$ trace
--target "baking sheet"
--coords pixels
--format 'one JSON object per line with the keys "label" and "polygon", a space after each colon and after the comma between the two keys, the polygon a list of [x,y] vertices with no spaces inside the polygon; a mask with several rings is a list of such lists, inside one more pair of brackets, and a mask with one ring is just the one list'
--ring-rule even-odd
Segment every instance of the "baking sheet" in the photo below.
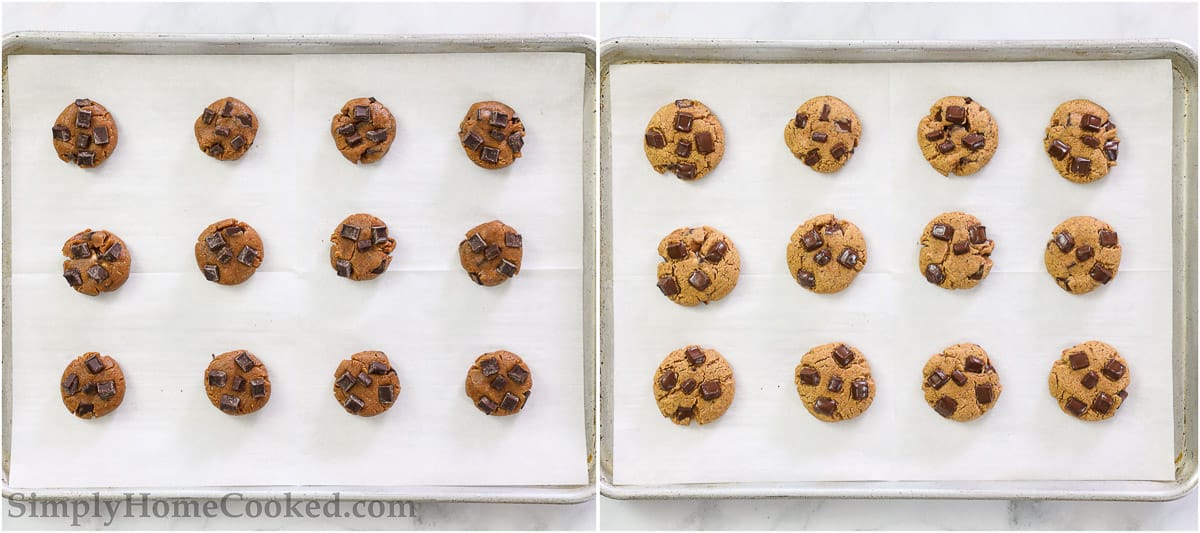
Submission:
{"label": "baking sheet", "polygon": [[[583,55],[554,53],[503,54],[248,56],[10,56],[9,60],[11,124],[13,415],[10,484],[14,487],[297,485],[523,485],[584,484],[588,481],[582,374],[582,194],[580,174]],[[59,250],[65,238],[86,227],[111,229],[126,241],[134,256],[132,278],[120,291],[97,298],[79,296],[62,283]],[[122,139],[116,154],[97,171],[83,171],[57,161],[44,130],[69,101],[86,96],[105,104],[117,119]],[[264,236],[266,259],[253,280],[234,288],[204,282],[193,262],[192,243],[204,225],[231,215],[250,222]],[[471,102],[499,99],[515,107],[529,129],[525,158],[505,171],[487,171],[469,163],[455,139],[458,123]],[[536,392],[518,417],[482,417],[461,392],[466,370],[477,355],[501,347],[521,354],[533,369]],[[62,369],[71,358],[92,349],[118,357],[129,383],[125,402],[115,414],[94,421],[78,421],[64,410],[56,388]],[[203,393],[202,374],[211,354],[238,348],[250,349],[268,364],[273,386],[271,404],[252,416],[229,418],[212,407]],[[375,281],[356,283],[335,276],[328,264],[328,236],[346,214],[367,211],[385,219],[398,243],[390,272]],[[395,407],[372,420],[347,415],[331,397],[333,371],[340,360],[364,348],[388,352],[404,388]],[[337,153],[328,134],[329,120],[348,98],[375,95],[398,119],[398,140],[380,164],[356,168]],[[485,289],[472,284],[458,266],[457,243],[467,228],[498,217],[525,234],[526,249],[521,276],[500,287]],[[204,105],[231,94],[252,105],[262,124],[254,148],[236,164],[213,161],[196,148],[191,124]],[[86,76],[48,75],[84,71]]]}
{"label": "baking sheet", "polygon": [[[1174,479],[1171,371],[1171,65],[1157,61],[912,64],[637,64],[610,67],[614,336],[613,473],[616,484],[846,480],[1013,480]],[[655,245],[673,227],[702,224],[723,229],[738,246],[743,261],[739,286],[725,300],[702,308],[681,308],[654,290]],[[737,399],[724,417],[710,426],[681,428],[660,417],[650,391],[653,369],[668,351],[693,342],[715,347],[729,359],[738,381]],[[640,150],[645,123],[660,105],[682,97],[701,99],[721,118],[730,144],[720,168],[699,182],[687,183],[653,173]],[[1046,390],[1046,375],[1062,349],[1090,338],[1106,340],[1121,350],[1132,366],[1131,396],[1116,418],[1100,424],[1077,424],[1061,412]],[[969,94],[989,108],[1001,127],[1000,149],[984,171],[969,177],[943,178],[930,168],[914,145],[915,124],[937,98],[949,94]],[[827,425],[808,415],[792,384],[792,370],[808,347],[836,340],[850,342],[868,354],[878,389],[872,409],[854,421]],[[1121,164],[1103,181],[1082,187],[1060,179],[1042,152],[1041,141],[1050,114],[1059,103],[1084,96],[1105,105],[1122,131]],[[816,295],[799,288],[788,274],[783,252],[791,232],[807,217],[830,211],[856,222],[866,234],[871,262],[850,288],[836,295]],[[1006,392],[989,415],[967,425],[945,422],[922,402],[920,368],[929,355],[955,342],[978,342],[993,356]],[[950,292],[929,287],[917,271],[917,242],[924,224],[940,211],[963,210],[979,215],[998,244],[989,280],[970,292]],[[1043,269],[1042,250],[1051,229],[1064,218],[1089,213],[1112,223],[1122,235],[1124,259],[1118,281],[1087,296],[1072,296],[1056,288]],[[865,127],[860,149],[845,169],[831,176],[810,172],[787,151],[781,138],[784,125],[801,101],[824,94],[837,95],[854,107]],[[685,467],[664,457],[686,457]]]}

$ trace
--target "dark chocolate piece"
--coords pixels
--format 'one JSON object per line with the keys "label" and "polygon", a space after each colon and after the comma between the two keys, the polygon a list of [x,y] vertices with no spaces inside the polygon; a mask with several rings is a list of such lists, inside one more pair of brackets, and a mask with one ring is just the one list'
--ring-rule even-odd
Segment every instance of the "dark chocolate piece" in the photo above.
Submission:
{"label": "dark chocolate piece", "polygon": [[942,396],[935,404],[934,408],[937,413],[947,418],[951,417],[956,411],[958,406],[958,402],[949,396]]}
{"label": "dark chocolate piece", "polygon": [[488,377],[499,373],[499,361],[495,358],[489,358],[480,362],[479,365],[482,375]]}
{"label": "dark chocolate piece", "polygon": [[335,262],[335,269],[338,276],[343,277],[349,277],[352,273],[353,269],[351,264],[348,260],[344,259],[337,259]]}
{"label": "dark chocolate piece", "polygon": [[1070,171],[1076,174],[1086,175],[1090,173],[1091,167],[1091,160],[1083,157],[1075,157],[1070,164]]}
{"label": "dark chocolate piece", "polygon": [[1070,149],[1068,145],[1059,140],[1054,140],[1047,150],[1048,154],[1056,159],[1061,160],[1069,154]]}
{"label": "dark chocolate piece", "polygon": [[672,277],[663,277],[658,280],[657,285],[663,295],[670,297],[680,293],[679,288],[674,278]]}
{"label": "dark chocolate piece", "polygon": [[855,355],[851,349],[842,343],[833,349],[832,356],[835,361],[840,367],[845,368],[851,364],[855,360]]}
{"label": "dark chocolate piece", "polygon": [[685,351],[685,356],[688,362],[693,366],[698,366],[702,364],[706,361],[706,356],[702,349],[698,346],[689,346]]}
{"label": "dark chocolate piece", "polygon": [[669,370],[660,376],[658,383],[660,387],[663,391],[670,391],[678,384],[678,375],[674,370]]}
{"label": "dark chocolate piece", "polygon": [[109,277],[109,272],[102,266],[97,264],[88,268],[86,272],[89,277],[98,282],[101,282],[105,280]]}
{"label": "dark chocolate piece", "polygon": [[645,143],[652,148],[664,148],[666,141],[662,133],[657,130],[652,129],[645,132]]}
{"label": "dark chocolate piece", "polygon": [[489,415],[493,413],[498,407],[496,403],[486,396],[481,396],[477,403],[477,408],[484,413]]}
{"label": "dark chocolate piece", "polygon": [[511,277],[515,275],[517,271],[517,266],[513,263],[507,259],[503,259],[497,269],[498,272],[507,277]]}
{"label": "dark chocolate piece", "polygon": [[819,397],[814,403],[813,407],[815,411],[825,416],[831,416],[836,412],[837,406],[836,400],[826,397]]}
{"label": "dark chocolate piece", "polygon": [[681,132],[691,132],[693,121],[693,117],[690,113],[682,112],[677,112],[674,119],[674,129]]}
{"label": "dark chocolate piece", "polygon": [[202,271],[207,281],[215,282],[219,281],[219,271],[217,265],[208,264],[203,267]]}
{"label": "dark chocolate piece", "polygon": [[951,241],[955,232],[952,226],[945,224],[937,223],[932,226],[931,231],[931,236],[937,239],[948,242]]}
{"label": "dark chocolate piece", "polygon": [[851,382],[851,397],[855,400],[865,400],[869,395],[869,383],[864,379],[859,379]]}
{"label": "dark chocolate piece", "polygon": [[711,401],[720,397],[722,392],[719,381],[715,380],[709,380],[700,384],[699,388],[701,397],[706,400]]}
{"label": "dark chocolate piece", "polygon": [[254,368],[256,365],[252,357],[247,352],[241,352],[234,360],[237,365],[243,372],[247,372]]}
{"label": "dark chocolate piece", "polygon": [[847,268],[853,269],[857,265],[858,257],[858,253],[850,247],[845,247],[839,255],[837,259],[838,263]]}
{"label": "dark chocolate piece", "polygon": [[977,403],[982,405],[991,403],[994,399],[994,390],[992,384],[980,384],[975,386],[975,395]]}
{"label": "dark chocolate piece", "polygon": [[504,394],[504,396],[501,402],[499,407],[502,409],[511,411],[516,409],[519,406],[520,400],[518,397],[510,392]]}
{"label": "dark chocolate piece", "polygon": [[827,388],[828,391],[836,393],[841,392],[844,382],[841,377],[835,375],[830,377],[828,381]]}
{"label": "dark chocolate piece", "polygon": [[801,369],[798,375],[799,381],[803,384],[813,386],[818,385],[820,381],[820,373],[815,369],[810,367],[806,367]]}
{"label": "dark chocolate piece", "polygon": [[220,399],[220,407],[222,411],[231,412],[235,412],[238,408],[240,404],[240,400],[238,397],[230,395],[222,395]]}
{"label": "dark chocolate piece", "polygon": [[689,276],[688,283],[698,290],[703,291],[709,287],[711,282],[707,274],[700,270],[696,270]]}
{"label": "dark chocolate piece", "polygon": [[254,260],[258,258],[258,251],[249,246],[244,246],[237,256],[237,261],[247,266],[253,267]]}

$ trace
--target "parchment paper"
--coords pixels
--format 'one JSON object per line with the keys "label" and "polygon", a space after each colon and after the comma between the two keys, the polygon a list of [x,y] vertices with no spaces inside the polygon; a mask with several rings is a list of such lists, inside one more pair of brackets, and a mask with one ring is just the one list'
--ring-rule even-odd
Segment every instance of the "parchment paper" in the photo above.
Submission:
{"label": "parchment paper", "polygon": [[[582,370],[582,189],[580,175],[583,56],[576,54],[523,54],[264,56],[13,56],[8,66],[11,91],[14,400],[11,481],[14,487],[283,485],[564,484],[587,483]],[[118,292],[93,298],[74,293],[61,278],[61,244],[86,227],[109,229],[125,239],[133,255],[133,276]],[[529,129],[524,157],[508,169],[493,172],[473,166],[457,143],[457,126],[471,102],[498,99],[514,107]],[[207,283],[195,266],[192,244],[207,223],[233,216],[252,224],[265,239],[265,262],[253,278],[238,287]],[[63,107],[79,96],[100,101],[117,117],[120,147],[99,170],[85,171],[58,161],[48,131]],[[370,283],[337,278],[328,262],[329,235],[346,215],[366,211],[382,217],[399,243],[389,272]],[[536,383],[527,409],[512,417],[484,417],[462,391],[466,372],[478,354],[502,348],[523,355]],[[273,388],[269,405],[248,417],[227,417],[208,403],[201,381],[211,353],[249,349],[268,365]],[[63,408],[57,385],[66,362],[91,349],[117,357],[129,383],[123,406],[107,418],[78,420]],[[333,373],[340,360],[366,348],[386,351],[399,374],[403,388],[393,409],[369,420],[346,414],[332,396]],[[339,155],[329,134],[330,119],[348,98],[372,95],[387,105],[398,120],[398,139],[381,163],[358,168]],[[498,288],[472,284],[458,264],[457,245],[466,229],[498,217],[525,235],[525,254],[521,276]],[[196,147],[192,123],[208,103],[231,94],[250,104],[262,122],[255,145],[242,160],[230,163],[210,159]]]}
{"label": "parchment paper", "polygon": [[[1113,62],[775,65],[715,64],[618,65],[611,68],[615,330],[614,479],[622,484],[824,480],[1173,479],[1171,275],[1171,73],[1169,61]],[[743,261],[738,285],[728,297],[712,305],[684,309],[661,296],[655,287],[656,245],[674,227],[704,224],[723,230],[735,243]],[[659,415],[651,391],[654,368],[670,350],[694,343],[716,348],[731,362],[737,382],[736,398],[724,417],[706,426],[679,427]],[[678,98],[695,98],[711,107],[724,125],[728,144],[720,167],[696,183],[655,174],[642,153],[643,131],[656,108]],[[1046,390],[1050,367],[1064,348],[1095,338],[1116,346],[1131,364],[1130,398],[1113,419],[1083,424],[1062,412]],[[878,390],[872,407],[857,420],[834,424],[819,422],[804,409],[793,385],[793,369],[808,348],[834,340],[851,343],[867,354]],[[996,155],[982,171],[969,177],[941,177],[922,157],[914,139],[918,120],[944,95],[971,95],[998,120],[1001,139]],[[1059,177],[1042,150],[1043,132],[1056,105],[1073,98],[1088,98],[1108,108],[1121,131],[1120,164],[1101,182],[1078,186]],[[866,235],[870,261],[851,287],[836,295],[817,295],[800,288],[787,272],[785,249],[793,229],[812,216],[829,211],[855,222]],[[930,355],[956,342],[978,342],[992,355],[1005,390],[994,410],[972,423],[942,420],[922,399],[921,368]],[[952,292],[930,286],[918,272],[919,235],[932,216],[959,209],[979,216],[996,244],[993,271],[977,289]],[[1043,250],[1053,227],[1070,216],[1088,214],[1107,221],[1119,231],[1125,255],[1115,282],[1082,297],[1058,289],[1043,267]],[[821,176],[797,161],[783,143],[783,129],[801,102],[828,93],[852,105],[865,127],[859,150],[839,173]]]}

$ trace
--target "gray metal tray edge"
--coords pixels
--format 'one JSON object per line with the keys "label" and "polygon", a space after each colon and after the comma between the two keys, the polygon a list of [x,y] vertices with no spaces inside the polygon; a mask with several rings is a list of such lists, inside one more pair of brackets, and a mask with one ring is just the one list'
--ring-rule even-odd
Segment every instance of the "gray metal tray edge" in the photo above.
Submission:
{"label": "gray metal tray edge", "polygon": [[[508,35],[275,35],[106,33],[74,32],[16,32],[3,35],[3,129],[7,140],[9,120],[7,59],[10,54],[86,54],[109,53],[132,54],[222,54],[556,52],[582,53],[585,59],[582,139],[584,156],[582,160],[584,249],[582,281],[584,289],[583,360],[586,440],[589,482],[584,485],[521,486],[263,486],[203,487],[183,489],[129,488],[36,489],[40,498],[81,498],[122,499],[128,493],[147,493],[160,498],[216,498],[233,491],[250,498],[278,499],[285,496],[325,501],[337,495],[344,500],[392,500],[458,503],[542,503],[565,504],[584,502],[594,497],[596,490],[595,348],[597,295],[595,288],[597,239],[595,223],[598,191],[596,180],[596,41],[589,36],[568,34]],[[3,357],[3,496],[8,497],[14,492],[9,483],[12,407],[10,388],[12,377],[10,358],[11,292],[10,145],[3,142],[2,189],[3,215],[1,236],[4,255],[0,270],[2,287]]]}
{"label": "gray metal tray edge", "polygon": [[[1182,42],[1167,40],[1073,41],[827,41],[686,40],[651,38],[614,38],[600,43],[600,219],[599,316],[600,416],[599,420],[600,494],[618,499],[773,498],[1025,499],[1167,501],[1179,498],[1197,486],[1197,344],[1196,339],[1197,215],[1195,201],[1197,190],[1196,120],[1197,98],[1197,53]],[[1175,366],[1176,474],[1175,481],[997,481],[933,482],[889,481],[619,485],[613,482],[612,406],[610,402],[612,351],[611,176],[610,122],[608,73],[611,65],[627,63],[726,62],[730,63],[845,62],[928,62],[1147,59],[1170,58],[1174,71],[1174,119],[1173,178],[1174,241],[1173,356]]]}

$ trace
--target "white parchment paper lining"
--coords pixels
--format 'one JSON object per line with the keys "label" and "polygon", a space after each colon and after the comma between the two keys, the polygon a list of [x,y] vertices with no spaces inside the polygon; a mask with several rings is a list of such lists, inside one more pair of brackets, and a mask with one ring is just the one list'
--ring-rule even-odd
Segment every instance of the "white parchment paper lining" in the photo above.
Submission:
{"label": "white parchment paper lining", "polygon": [[[577,54],[517,54],[239,56],[13,56],[9,64],[12,146],[13,400],[11,484],[15,487],[298,485],[531,485],[587,483],[582,373],[582,213],[581,156],[583,56]],[[62,281],[60,247],[69,236],[88,227],[113,231],[126,241],[133,255],[133,276],[119,292],[92,298],[77,294]],[[524,157],[507,169],[489,172],[470,163],[456,139],[457,125],[473,101],[497,99],[514,107],[529,129]],[[208,223],[235,216],[253,225],[265,239],[265,262],[253,279],[235,288],[206,283],[194,263],[193,242]],[[85,171],[57,160],[49,130],[62,108],[80,96],[101,102],[115,115],[121,137],[115,154],[99,169]],[[345,215],[363,211],[382,217],[399,243],[389,273],[369,283],[337,278],[328,262],[328,237]],[[501,348],[523,355],[536,383],[528,407],[515,417],[483,417],[462,392],[466,371],[479,354]],[[70,359],[91,349],[116,356],[129,382],[124,404],[110,417],[79,421],[63,408],[56,384]],[[211,354],[248,348],[267,364],[274,389],[269,405],[254,415],[229,418],[210,405],[201,380]],[[333,372],[341,359],[366,348],[386,351],[399,374],[403,389],[393,409],[370,420],[348,415],[332,397]],[[387,105],[398,120],[398,140],[379,164],[358,167],[343,159],[329,135],[330,119],[349,98],[374,96]],[[499,217],[526,237],[520,277],[497,288],[472,284],[458,264],[457,245],[468,228]],[[200,153],[192,124],[205,105],[232,95],[251,105],[262,123],[254,147],[238,162],[219,162]]]}
{"label": "white parchment paper lining", "polygon": [[[995,480],[1173,479],[1171,205],[1171,66],[1165,61],[913,64],[698,64],[620,65],[611,68],[615,332],[614,475],[622,484],[824,480]],[[721,229],[737,244],[743,262],[738,286],[725,300],[687,309],[668,301],[655,288],[656,245],[674,227],[705,224]],[[693,342],[716,348],[731,362],[737,382],[736,399],[723,418],[705,427],[678,427],[658,414],[650,388],[655,367],[668,352]],[[1132,366],[1131,396],[1113,420],[1084,424],[1062,413],[1047,391],[1047,375],[1060,350],[1092,338],[1117,346]],[[697,183],[654,174],[642,151],[644,129],[655,109],[678,98],[695,98],[711,107],[724,125],[728,143],[721,166]],[[915,125],[939,97],[969,95],[987,107],[998,122],[1001,140],[996,155],[982,171],[969,177],[941,177],[925,162],[916,146]],[[861,418],[837,424],[820,423],[803,408],[793,383],[794,366],[810,347],[832,341],[850,342],[867,354],[878,389],[874,403]],[[866,234],[870,261],[851,287],[836,295],[817,295],[800,288],[787,272],[784,249],[793,230],[809,217],[829,211],[855,222]],[[1043,131],[1058,103],[1084,97],[1106,106],[1121,130],[1120,164],[1101,182],[1080,186],[1058,177],[1042,148]],[[928,356],[958,341],[979,343],[992,355],[1005,388],[997,406],[982,419],[964,424],[944,420],[923,402],[920,371]],[[952,292],[930,286],[917,271],[918,240],[924,225],[938,213],[957,210],[973,213],[983,221],[996,244],[992,274],[975,290]],[[1043,249],[1053,227],[1068,217],[1087,214],[1109,222],[1118,230],[1125,255],[1116,281],[1083,297],[1059,289],[1044,269]],[[783,143],[783,128],[801,102],[828,93],[853,106],[865,127],[859,150],[839,173],[820,176],[795,159]]]}

